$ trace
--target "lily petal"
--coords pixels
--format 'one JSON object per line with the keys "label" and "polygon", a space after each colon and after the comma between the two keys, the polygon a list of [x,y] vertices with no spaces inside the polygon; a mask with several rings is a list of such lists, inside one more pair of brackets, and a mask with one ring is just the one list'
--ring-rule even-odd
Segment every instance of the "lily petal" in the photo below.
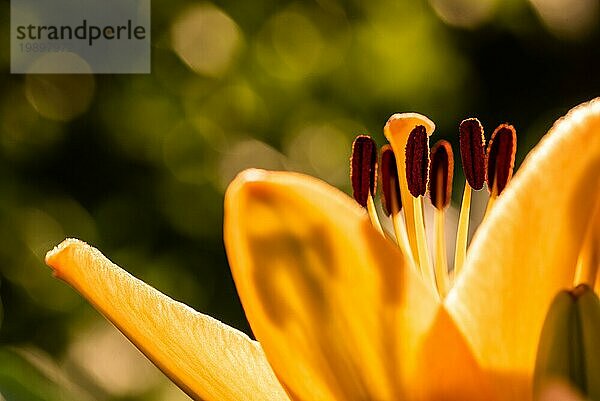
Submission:
{"label": "lily petal", "polygon": [[480,363],[504,378],[497,381],[497,390],[504,399],[530,399],[536,349],[543,321],[553,296],[561,289],[572,287],[577,259],[591,216],[600,196],[600,100],[596,99],[574,109],[556,123],[542,141],[529,155],[478,231],[469,250],[464,270],[446,301],[447,308],[471,343]]}
{"label": "lily petal", "polygon": [[251,340],[244,334],[208,316],[199,313],[185,305],[175,301],[132,276],[111,262],[96,249],[79,240],[67,239],[46,255],[46,263],[53,268],[56,276],[68,283],[79,292],[134,343],[146,356],[191,397],[196,400],[214,401],[265,400],[288,400],[266,360],[259,344]]}
{"label": "lily petal", "polygon": [[485,381],[461,335],[432,292],[396,247],[373,228],[365,212],[348,196],[321,181],[301,174],[248,170],[239,175],[227,190],[225,208],[225,243],[235,282],[252,329],[264,348],[269,362],[293,401],[354,400],[417,400],[440,399],[486,399]]}

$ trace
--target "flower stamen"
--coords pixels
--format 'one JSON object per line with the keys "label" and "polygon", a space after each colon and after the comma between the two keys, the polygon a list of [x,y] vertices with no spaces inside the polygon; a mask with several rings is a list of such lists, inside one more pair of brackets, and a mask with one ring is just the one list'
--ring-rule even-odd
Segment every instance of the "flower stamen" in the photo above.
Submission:
{"label": "flower stamen", "polygon": [[462,121],[459,127],[459,138],[461,159],[466,180],[461,206],[458,226],[455,252],[454,273],[455,279],[460,272],[466,257],[466,252],[468,241],[469,222],[471,198],[471,189],[482,190],[485,179],[485,141],[483,128],[480,122],[475,118],[471,118]]}
{"label": "flower stamen", "polygon": [[490,196],[486,211],[486,216],[492,207],[495,201],[504,189],[512,177],[514,166],[516,150],[516,132],[513,126],[508,124],[501,124],[493,133],[488,145],[486,157],[486,179]]}
{"label": "flower stamen", "polygon": [[429,168],[429,150],[428,137],[425,127],[421,125],[417,125],[411,132],[408,138],[405,151],[406,161],[406,175],[409,192],[413,195],[412,201],[413,205],[413,216],[415,224],[415,230],[419,263],[422,273],[426,280],[431,283],[432,287],[436,289],[436,284],[429,253],[428,254],[424,220],[423,213],[423,201],[422,197],[425,193],[427,188]]}
{"label": "flower stamen", "polygon": [[430,199],[434,207],[435,263],[435,276],[438,292],[443,299],[449,290],[449,276],[446,255],[446,251],[445,232],[444,228],[445,222],[445,211],[449,204],[451,199],[453,172],[453,165],[454,165],[452,148],[449,142],[444,140],[439,140],[433,147],[431,151],[431,170],[429,186]]}
{"label": "flower stamen", "polygon": [[367,209],[371,221],[374,227],[382,234],[384,233],[378,217],[373,197],[376,191],[377,175],[377,146],[374,140],[370,136],[364,135],[359,135],[354,141],[352,147],[352,153],[350,161],[350,173],[354,199],[363,207]]}

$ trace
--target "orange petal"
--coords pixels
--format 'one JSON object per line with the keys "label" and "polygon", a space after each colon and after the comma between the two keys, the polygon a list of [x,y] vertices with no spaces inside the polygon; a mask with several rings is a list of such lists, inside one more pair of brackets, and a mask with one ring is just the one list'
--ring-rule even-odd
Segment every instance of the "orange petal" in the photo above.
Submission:
{"label": "orange petal", "polygon": [[576,107],[565,117],[558,121],[536,148],[530,153],[513,180],[496,202],[490,214],[479,229],[468,253],[464,270],[446,301],[446,306],[470,342],[479,361],[486,368],[497,372],[505,380],[499,380],[497,390],[504,399],[524,400],[531,397],[532,376],[538,339],[545,315],[552,299],[559,290],[572,286],[579,252],[594,208],[600,195],[600,99]]}
{"label": "orange petal", "polygon": [[96,249],[78,240],[68,239],[47,254],[46,263],[53,268],[56,276],[68,283],[78,291],[124,334],[172,380],[193,399],[209,401],[272,400],[288,400],[266,360],[259,344],[251,340],[244,334],[208,316],[199,313],[185,305],[175,301],[132,276],[111,262]]}
{"label": "orange petal", "polygon": [[408,400],[451,399],[462,400],[486,398],[485,381],[461,335],[430,289],[405,259],[397,247],[373,228],[366,213],[349,197],[319,180],[300,174],[249,170],[237,177],[227,191],[225,209],[225,242],[235,282],[250,323],[278,377],[294,400]]}

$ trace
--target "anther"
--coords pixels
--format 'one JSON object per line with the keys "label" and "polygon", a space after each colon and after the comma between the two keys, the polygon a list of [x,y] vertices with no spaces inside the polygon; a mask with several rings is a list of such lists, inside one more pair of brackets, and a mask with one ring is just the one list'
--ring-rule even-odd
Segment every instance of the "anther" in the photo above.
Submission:
{"label": "anther", "polygon": [[394,212],[393,199],[394,195],[397,202],[396,206],[399,212],[402,207],[396,159],[392,148],[389,144],[383,146],[381,150],[381,173],[382,205],[385,212],[388,216]]}
{"label": "anther", "polygon": [[368,197],[374,195],[376,190],[377,172],[377,147],[375,142],[371,137],[364,135],[360,135],[354,141],[352,147],[351,165],[350,173],[354,198],[362,207],[367,207]]}
{"label": "anther", "polygon": [[374,195],[376,191],[377,175],[377,149],[375,141],[370,136],[362,135],[356,138],[352,145],[351,168],[350,172],[354,199],[362,206],[366,208],[371,222],[378,232],[379,231],[384,236],[384,232],[379,219],[374,201]]}
{"label": "anther", "polygon": [[406,159],[406,174],[408,187],[411,194],[415,197],[421,196],[425,194],[427,187],[429,164],[429,155],[428,136],[425,127],[421,125],[417,125],[411,132],[408,138],[405,151]]}
{"label": "anther", "polygon": [[468,241],[469,221],[472,189],[478,190],[482,189],[485,181],[485,141],[483,128],[480,122],[475,118],[471,118],[462,121],[459,127],[459,133],[460,151],[464,174],[467,182],[464,189],[459,218],[456,243],[454,265],[454,277],[456,278],[460,273],[466,257],[466,252]]}
{"label": "anther", "polygon": [[482,189],[485,179],[485,141],[483,127],[477,118],[470,118],[462,121],[459,127],[459,133],[460,151],[463,168],[466,179],[468,183],[473,189],[478,190]]}
{"label": "anther", "polygon": [[429,186],[429,191],[432,204],[438,209],[442,210],[448,206],[451,199],[453,175],[453,166],[454,164],[452,148],[449,142],[445,140],[439,140],[433,147],[431,151],[431,166]]}
{"label": "anther", "polygon": [[487,180],[488,188],[493,196],[499,196],[508,183],[512,176],[514,167],[516,148],[516,133],[513,125],[503,124],[494,130],[488,145],[486,160]]}

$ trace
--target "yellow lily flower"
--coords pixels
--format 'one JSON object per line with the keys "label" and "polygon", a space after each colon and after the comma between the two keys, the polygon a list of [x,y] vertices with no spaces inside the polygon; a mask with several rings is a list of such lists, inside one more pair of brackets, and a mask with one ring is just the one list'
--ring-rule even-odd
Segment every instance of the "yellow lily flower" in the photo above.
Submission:
{"label": "yellow lily flower", "polygon": [[[242,333],[165,296],[117,267],[97,250],[79,240],[67,239],[48,254],[46,260],[58,277],[73,286],[193,399],[210,401],[237,400],[345,401],[382,400],[532,400],[532,378],[540,331],[551,300],[560,290],[574,286],[577,267],[592,270],[598,266],[597,253],[586,251],[586,245],[600,236],[600,164],[600,98],[575,108],[558,121],[529,156],[489,212],[468,249],[465,261],[446,297],[440,297],[416,267],[426,263],[413,238],[404,251],[374,228],[366,212],[352,198],[319,180],[297,173],[250,170],[241,173],[228,188],[225,201],[225,242],[234,280],[251,327],[260,344]],[[423,125],[431,135],[434,124],[418,114],[405,114],[389,121],[385,131],[398,158],[398,169],[405,168],[404,149],[409,132],[417,125]],[[419,205],[405,202],[406,176],[399,174],[402,198],[408,218]],[[407,218],[407,229],[418,233],[418,219]]]}

